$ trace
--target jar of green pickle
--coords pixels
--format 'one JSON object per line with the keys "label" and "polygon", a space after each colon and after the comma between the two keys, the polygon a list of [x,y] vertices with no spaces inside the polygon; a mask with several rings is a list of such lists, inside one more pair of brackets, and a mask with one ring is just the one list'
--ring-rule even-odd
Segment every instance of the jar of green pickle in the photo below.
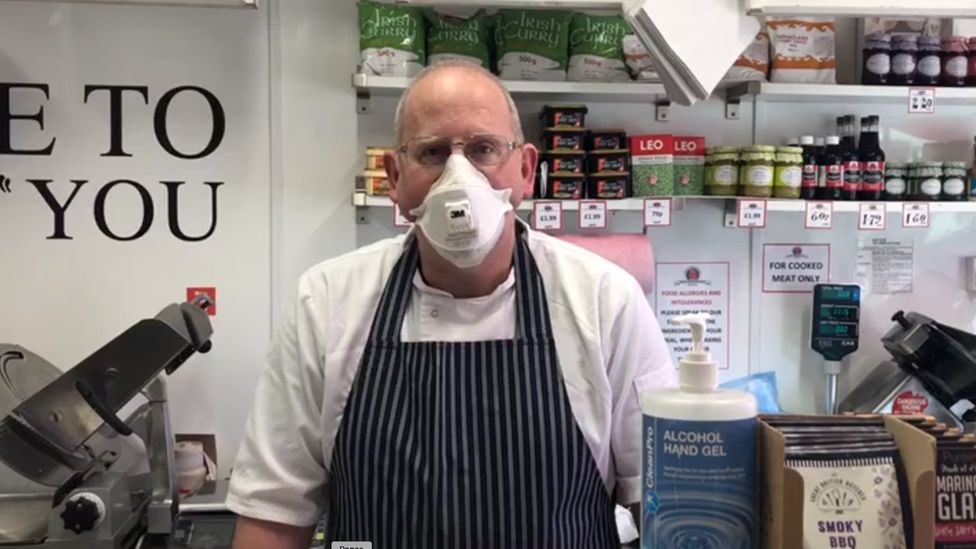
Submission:
{"label": "jar of green pickle", "polygon": [[740,154],[740,172],[739,179],[743,195],[757,197],[770,197],[773,191],[774,169],[776,146],[754,145],[744,148]]}
{"label": "jar of green pickle", "polygon": [[705,182],[707,195],[720,196],[734,196],[738,194],[739,176],[738,170],[739,156],[737,147],[715,147],[707,150]]}
{"label": "jar of green pickle", "polygon": [[788,146],[786,147],[777,147],[775,157],[773,191],[773,196],[779,198],[800,198],[801,188],[803,157],[803,148]]}
{"label": "jar of green pickle", "polygon": [[943,167],[942,200],[951,201],[962,201],[965,197],[965,192],[967,173],[967,164],[964,162],[945,162]]}
{"label": "jar of green pickle", "polygon": [[943,170],[941,162],[919,162],[917,165],[917,172],[918,190],[915,198],[919,200],[936,201],[940,199],[942,194],[943,178]]}
{"label": "jar of green pickle", "polygon": [[901,201],[911,196],[908,192],[908,165],[904,163],[889,162],[885,166],[884,178],[885,180],[884,193],[883,195],[885,200],[894,201]]}

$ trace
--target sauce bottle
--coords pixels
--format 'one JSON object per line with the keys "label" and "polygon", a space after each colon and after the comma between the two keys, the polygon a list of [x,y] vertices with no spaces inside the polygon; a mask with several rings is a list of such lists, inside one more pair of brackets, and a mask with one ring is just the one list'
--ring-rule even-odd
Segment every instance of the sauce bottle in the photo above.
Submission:
{"label": "sauce bottle", "polygon": [[846,200],[857,200],[861,184],[861,166],[858,151],[855,144],[854,115],[848,115],[837,118],[838,130],[841,137],[840,147],[844,165],[844,178],[841,199]]}
{"label": "sauce bottle", "polygon": [[803,150],[802,157],[801,190],[801,198],[808,199],[815,199],[818,183],[818,164],[816,152],[814,145],[814,137],[809,135],[805,135],[800,137],[800,145]]}
{"label": "sauce bottle", "polygon": [[858,154],[861,164],[861,184],[858,199],[864,201],[872,201],[881,200],[884,187],[884,175],[885,155],[880,146],[879,135],[880,124],[879,123],[880,117],[876,115],[861,118],[861,133]]}
{"label": "sauce bottle", "polygon": [[818,179],[817,198],[824,200],[839,200],[842,194],[844,177],[844,166],[840,146],[840,138],[834,134],[826,138],[826,147],[818,160]]}

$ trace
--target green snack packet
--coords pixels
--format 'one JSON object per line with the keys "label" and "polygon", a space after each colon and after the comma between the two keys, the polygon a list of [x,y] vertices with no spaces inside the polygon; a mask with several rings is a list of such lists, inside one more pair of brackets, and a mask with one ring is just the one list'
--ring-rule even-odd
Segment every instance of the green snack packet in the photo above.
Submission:
{"label": "green snack packet", "polygon": [[571,12],[552,10],[501,10],[498,15],[495,37],[497,48],[497,72],[502,79],[515,80],[535,80],[558,81],[565,80],[568,54],[568,43],[569,29],[572,16]]}
{"label": "green snack packet", "polygon": [[568,79],[576,81],[629,81],[630,77],[626,67],[623,49],[623,38],[631,31],[623,18],[618,16],[604,16],[574,13],[569,36],[569,48]]}
{"label": "green snack packet", "polygon": [[416,8],[362,1],[358,3],[359,15],[361,59],[361,71],[367,74],[390,76],[413,76],[421,70],[426,62],[426,53],[425,24],[422,12]]}
{"label": "green snack packet", "polygon": [[428,22],[427,35],[427,45],[428,65],[446,59],[463,59],[478,63],[487,69],[491,67],[490,47],[492,30],[491,25],[493,18],[481,10],[469,18],[462,18],[438,13],[434,10],[424,10]]}

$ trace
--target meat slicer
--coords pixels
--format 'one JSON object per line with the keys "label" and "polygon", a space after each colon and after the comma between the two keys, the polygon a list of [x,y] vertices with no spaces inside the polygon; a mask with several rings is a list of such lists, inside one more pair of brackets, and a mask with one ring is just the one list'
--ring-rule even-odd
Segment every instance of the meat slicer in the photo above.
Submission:
{"label": "meat slicer", "polygon": [[972,406],[976,401],[976,335],[945,325],[919,313],[899,311],[891,318],[896,324],[881,340],[892,359],[881,362],[839,405],[840,412],[865,412],[933,415],[938,421],[968,432],[976,432],[976,410]]}
{"label": "meat slicer", "polygon": [[[23,347],[0,343],[0,548],[130,549],[147,533],[170,534],[178,508],[178,495],[173,458],[174,439],[170,429],[163,372],[170,375],[193,354],[210,350],[212,328],[205,309],[210,303],[202,294],[190,302],[168,305],[154,317],[137,322],[80,363],[65,372]],[[140,393],[147,399],[124,420],[115,415]]]}

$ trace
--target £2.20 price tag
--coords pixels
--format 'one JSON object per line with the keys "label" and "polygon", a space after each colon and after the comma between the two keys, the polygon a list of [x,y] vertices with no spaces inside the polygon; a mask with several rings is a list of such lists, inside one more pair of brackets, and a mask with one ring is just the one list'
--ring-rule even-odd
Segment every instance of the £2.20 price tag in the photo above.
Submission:
{"label": "\u00a32.20 price tag", "polygon": [[929,227],[930,219],[930,209],[928,204],[906,204],[902,214],[902,226],[905,228],[925,228]]}
{"label": "\u00a32.20 price tag", "polygon": [[875,204],[860,204],[859,211],[858,226],[860,230],[884,230],[886,227],[886,206],[883,204]]}
{"label": "\u00a32.20 price tag", "polygon": [[540,201],[533,204],[533,224],[535,229],[557,231],[562,229],[562,203],[558,201]]}
{"label": "\u00a32.20 price tag", "polygon": [[764,228],[766,225],[766,210],[767,204],[765,200],[738,200],[738,227],[743,228]]}
{"label": "\u00a32.20 price tag", "polygon": [[908,96],[908,112],[911,114],[933,114],[935,111],[935,101],[936,93],[935,88],[910,88]]}
{"label": "\u00a32.20 price tag", "polygon": [[607,202],[602,200],[584,200],[579,202],[579,227],[582,229],[602,229],[607,227]]}
{"label": "\u00a32.20 price tag", "polygon": [[832,228],[833,203],[828,201],[826,202],[818,202],[812,201],[806,203],[805,224],[805,228],[812,229],[828,229]]}
{"label": "\u00a32.20 price tag", "polygon": [[671,215],[672,203],[670,198],[663,199],[644,199],[644,226],[670,226],[671,222]]}

